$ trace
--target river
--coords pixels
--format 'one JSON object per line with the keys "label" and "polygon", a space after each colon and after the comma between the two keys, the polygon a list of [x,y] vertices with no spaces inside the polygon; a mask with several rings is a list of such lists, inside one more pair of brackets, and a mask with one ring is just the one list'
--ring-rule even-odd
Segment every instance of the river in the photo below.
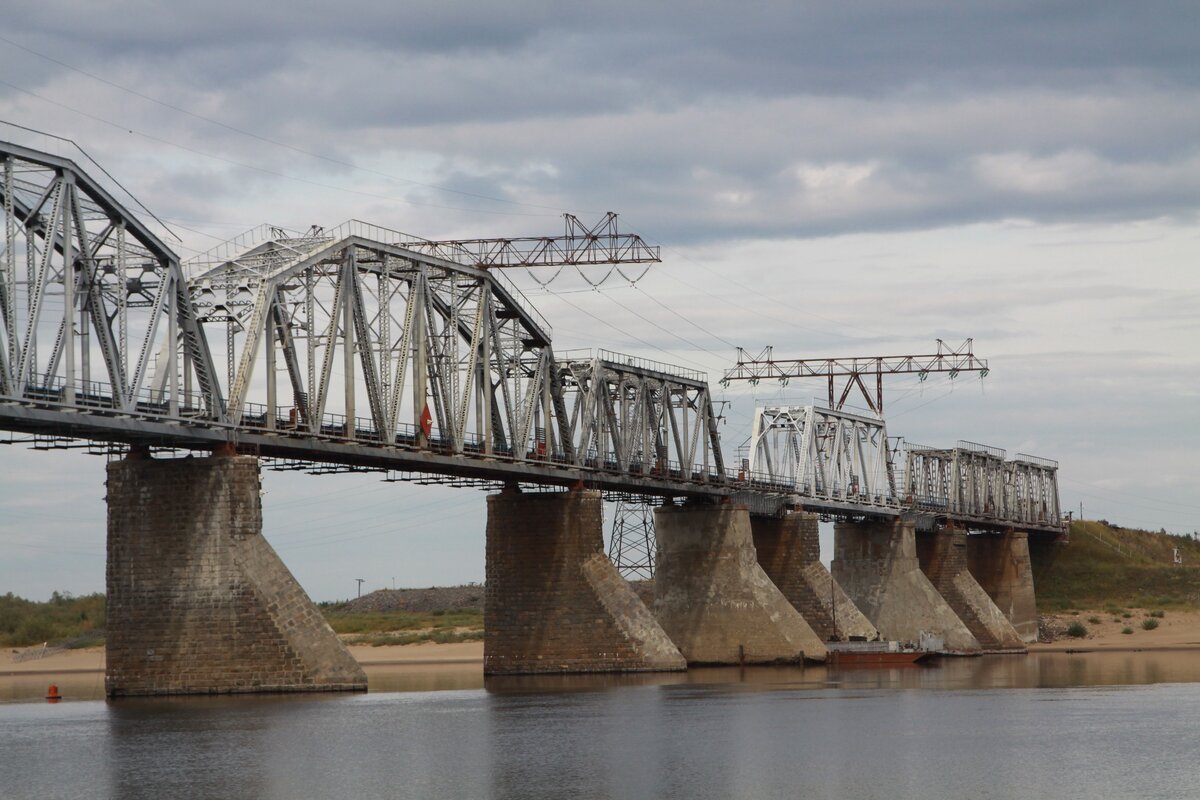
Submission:
{"label": "river", "polygon": [[39,700],[46,681],[32,676],[0,683],[0,798],[838,798],[1200,798],[1200,651],[1002,656],[945,660],[934,666],[893,669],[760,668],[694,670],[686,674],[485,679],[474,669],[371,668],[371,693],[352,695],[206,697],[102,701],[96,675],[71,676],[59,682],[68,700],[54,705]]}

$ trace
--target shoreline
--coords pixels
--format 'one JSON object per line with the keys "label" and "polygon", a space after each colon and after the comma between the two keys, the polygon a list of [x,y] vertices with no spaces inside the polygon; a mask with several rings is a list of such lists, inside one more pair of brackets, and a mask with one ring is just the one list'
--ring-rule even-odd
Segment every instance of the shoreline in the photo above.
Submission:
{"label": "shoreline", "polygon": [[[1200,651],[1200,610],[1169,611],[1157,619],[1159,626],[1152,630],[1140,629],[1141,620],[1149,617],[1146,609],[1129,609],[1130,618],[1115,616],[1111,612],[1082,610],[1077,613],[1042,614],[1043,623],[1055,630],[1065,630],[1072,622],[1079,622],[1088,628],[1088,635],[1078,638],[1062,637],[1053,642],[1029,644],[1029,654],[1047,653],[1070,654],[1137,652],[1156,653]],[[346,647],[364,669],[383,668],[403,670],[416,667],[463,671],[483,664],[483,642],[479,640],[444,644],[425,642],[417,644],[376,646],[356,644]],[[9,678],[43,675],[82,675],[104,672],[105,655],[103,646],[58,652],[44,658],[18,663],[11,662],[11,654],[36,648],[10,649],[9,658],[0,657],[0,677]],[[1137,629],[1131,634],[1121,633],[1125,627]],[[1101,618],[1099,623],[1089,622],[1094,618]]]}

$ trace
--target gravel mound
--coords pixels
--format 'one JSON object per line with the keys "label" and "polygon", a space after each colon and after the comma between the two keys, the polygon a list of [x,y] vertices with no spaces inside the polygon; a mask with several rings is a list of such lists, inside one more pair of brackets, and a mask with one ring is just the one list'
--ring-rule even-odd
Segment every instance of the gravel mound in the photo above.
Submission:
{"label": "gravel mound", "polygon": [[427,612],[465,608],[483,610],[484,585],[472,584],[463,586],[414,589],[378,590],[335,607],[337,613],[387,612],[394,611]]}

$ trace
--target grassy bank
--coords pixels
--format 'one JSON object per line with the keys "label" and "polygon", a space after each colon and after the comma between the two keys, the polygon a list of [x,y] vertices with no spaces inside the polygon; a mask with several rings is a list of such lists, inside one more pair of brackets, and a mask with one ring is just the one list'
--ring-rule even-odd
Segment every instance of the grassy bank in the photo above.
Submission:
{"label": "grassy bank", "polygon": [[346,639],[351,644],[368,644],[377,646],[414,644],[424,642],[449,643],[483,639],[483,612],[479,609],[464,608],[426,612],[361,612],[340,610],[336,607],[324,607],[322,611],[330,625],[337,634],[353,634]]}
{"label": "grassy bank", "polygon": [[[1035,586],[1039,610],[1045,612],[1114,607],[1161,608],[1200,608],[1200,543],[1190,538],[1157,532],[1121,528],[1094,521],[1078,521],[1072,524],[1069,543],[1064,545],[1030,540]],[[1174,549],[1179,551],[1184,565],[1174,564]]]}
{"label": "grassy bank", "polygon": [[[52,645],[90,646],[104,643],[105,597],[100,593],[79,597],[56,592],[48,602],[35,602],[9,594],[0,596],[0,646],[14,648],[48,643]],[[447,643],[482,639],[483,610],[470,608],[413,612],[375,612],[347,611],[344,604],[322,604],[321,611],[335,632],[348,635],[350,643],[379,645],[430,642]]]}

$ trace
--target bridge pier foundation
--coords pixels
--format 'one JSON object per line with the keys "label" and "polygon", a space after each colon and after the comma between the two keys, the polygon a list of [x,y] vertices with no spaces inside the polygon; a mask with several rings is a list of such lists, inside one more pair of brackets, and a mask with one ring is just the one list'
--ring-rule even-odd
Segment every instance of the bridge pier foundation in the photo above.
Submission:
{"label": "bridge pier foundation", "polygon": [[823,641],[847,641],[850,637],[872,640],[879,638],[879,632],[854,604],[820,561],[820,547],[817,515],[804,512],[794,512],[782,517],[751,516],[751,529],[758,562],[771,580]]}
{"label": "bridge pier foundation", "polygon": [[920,569],[916,551],[914,524],[897,520],[893,522],[840,522],[835,524],[835,552],[832,564],[832,574],[861,611],[888,640],[916,642],[923,631],[942,637],[948,652],[978,653],[981,645]]}
{"label": "bridge pier foundation", "polygon": [[686,662],[657,621],[603,553],[601,493],[580,490],[523,494],[513,488],[488,497],[485,610],[484,673],[498,674],[685,670]]}
{"label": "bridge pier foundation", "polygon": [[968,542],[969,538],[964,530],[950,528],[916,536],[917,553],[922,571],[979,642],[984,651],[1025,651],[1024,642],[1014,627],[968,570]]}
{"label": "bridge pier foundation", "polygon": [[144,453],[108,465],[108,496],[106,691],[109,696],[366,690],[365,674],[261,534],[260,476],[256,457],[218,457],[151,460]]}
{"label": "bridge pier foundation", "polygon": [[1038,630],[1038,618],[1028,538],[1027,532],[1011,531],[997,534],[972,534],[967,541],[967,560],[969,570],[975,579],[1013,626],[1024,643],[1037,642]]}
{"label": "bridge pier foundation", "polygon": [[819,636],[773,583],[757,561],[748,510],[738,506],[667,505],[655,511],[656,540],[655,615],[690,664],[781,663],[824,659],[827,651]]}

